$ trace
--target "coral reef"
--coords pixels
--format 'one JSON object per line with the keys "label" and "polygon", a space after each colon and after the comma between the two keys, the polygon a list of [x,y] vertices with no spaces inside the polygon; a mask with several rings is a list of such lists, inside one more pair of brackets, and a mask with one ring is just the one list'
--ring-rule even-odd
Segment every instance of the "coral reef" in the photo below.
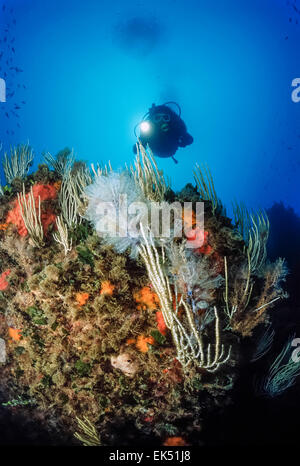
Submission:
{"label": "coral reef", "polygon": [[[126,445],[138,441],[173,446],[201,443],[201,432],[212,409],[230,403],[230,392],[239,370],[242,337],[251,336],[254,327],[268,322],[269,311],[285,294],[281,286],[286,274],[284,260],[268,263],[265,251],[268,224],[259,217],[247,216],[237,209],[240,220],[244,217],[249,231],[239,229],[240,221],[233,225],[217,196],[210,173],[197,167],[195,174],[197,187],[188,184],[181,192],[173,193],[149,154],[140,145],[134,166],[119,173],[110,168],[91,170],[81,162],[74,162],[72,153],[67,148],[54,157],[47,154],[46,160],[55,170],[41,164],[35,173],[11,179],[0,198],[0,336],[6,343],[6,361],[0,363],[1,389],[7,399],[5,410],[10,408],[15,400],[21,400],[20,409],[30,409],[30,416],[45,422],[53,430],[85,445]],[[128,195],[128,202],[143,203],[157,211],[164,205],[176,203],[169,237],[153,236],[147,208],[138,214],[139,236],[112,236],[100,230],[103,212],[98,210],[101,202],[120,208],[120,195]],[[181,213],[184,202],[204,202],[205,229],[198,225],[194,209]],[[110,212],[106,218],[117,233],[124,228],[125,218],[118,219]],[[177,214],[187,228],[179,237],[175,218]],[[194,240],[195,248],[187,247]]]}

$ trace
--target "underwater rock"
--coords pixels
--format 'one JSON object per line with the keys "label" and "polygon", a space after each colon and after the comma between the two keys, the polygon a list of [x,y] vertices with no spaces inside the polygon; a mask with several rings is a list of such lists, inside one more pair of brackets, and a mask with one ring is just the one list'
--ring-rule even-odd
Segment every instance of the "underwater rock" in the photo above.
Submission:
{"label": "underwater rock", "polygon": [[[68,154],[52,160],[54,171],[44,165],[35,173],[24,176],[25,200],[32,188],[34,203],[28,206],[27,229],[24,224],[17,199],[17,192],[8,188],[0,197],[0,337],[6,343],[7,363],[0,366],[0,389],[9,410],[13,400],[14,410],[25,409],[29,402],[28,417],[39,422],[42,418],[47,430],[61,432],[63,437],[89,445],[115,445],[122,441],[131,445],[142,442],[164,445],[202,444],[199,425],[204,430],[211,411],[230,404],[232,388],[241,368],[242,336],[252,337],[253,328],[269,319],[269,311],[284,295],[282,284],[286,271],[283,259],[271,264],[267,261],[265,247],[265,232],[251,226],[249,231],[255,231],[255,251],[224,212],[219,201],[201,190],[205,206],[205,228],[199,229],[194,211],[179,218],[200,233],[196,249],[187,248],[188,235],[161,239],[143,235],[134,239],[134,254],[130,254],[133,242],[121,238],[101,237],[94,224],[99,222],[96,206],[103,195],[106,201],[117,200],[121,188],[130,192],[134,199],[146,199],[148,207],[154,196],[166,204],[170,192],[166,188],[163,176],[155,172],[146,153],[142,155],[148,169],[136,161],[137,172],[125,170],[121,176],[108,169],[92,173],[82,162],[69,167]],[[177,198],[180,207],[185,201],[202,199],[196,187],[188,185]],[[45,215],[54,219],[61,219],[52,226],[44,223]],[[66,189],[63,170],[67,170],[69,189]],[[127,428],[119,433],[120,418]],[[42,208],[40,218],[37,206],[40,199]],[[146,223],[147,214],[139,218]],[[88,220],[82,213],[89,212]],[[15,224],[7,227],[8,220]]]}

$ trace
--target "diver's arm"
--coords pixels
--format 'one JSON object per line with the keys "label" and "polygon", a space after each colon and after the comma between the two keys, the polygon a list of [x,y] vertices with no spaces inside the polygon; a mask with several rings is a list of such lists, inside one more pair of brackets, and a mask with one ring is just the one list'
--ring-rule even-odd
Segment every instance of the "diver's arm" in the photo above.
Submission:
{"label": "diver's arm", "polygon": [[184,133],[186,134],[181,135],[178,141],[178,146],[181,147],[185,147],[193,143],[193,137],[188,133]]}

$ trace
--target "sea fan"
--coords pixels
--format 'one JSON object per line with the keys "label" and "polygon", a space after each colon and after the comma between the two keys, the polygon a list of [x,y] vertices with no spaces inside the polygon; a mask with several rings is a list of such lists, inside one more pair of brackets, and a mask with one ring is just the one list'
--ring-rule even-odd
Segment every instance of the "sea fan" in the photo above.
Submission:
{"label": "sea fan", "polygon": [[211,302],[213,302],[215,298],[215,290],[221,286],[224,281],[221,275],[219,275],[206,257],[197,257],[186,248],[184,242],[180,245],[174,243],[169,250],[170,270],[174,281],[180,293],[184,293],[189,292],[189,295],[193,300],[194,307],[198,309],[205,309],[209,308]]}

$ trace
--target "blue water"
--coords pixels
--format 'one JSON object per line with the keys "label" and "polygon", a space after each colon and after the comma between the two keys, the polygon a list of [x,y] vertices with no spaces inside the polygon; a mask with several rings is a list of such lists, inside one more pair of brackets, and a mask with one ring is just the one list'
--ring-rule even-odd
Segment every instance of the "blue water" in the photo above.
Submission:
{"label": "blue water", "polygon": [[[66,146],[73,148],[78,158],[91,162],[110,160],[116,169],[133,159],[132,146],[135,141],[133,128],[152,104],[174,99],[181,105],[183,118],[195,141],[192,145],[177,152],[178,166],[170,159],[158,159],[158,164],[171,179],[174,188],[178,189],[192,179],[192,170],[196,162],[206,162],[211,169],[219,197],[229,206],[232,199],[244,200],[249,206],[269,208],[275,201],[282,201],[300,214],[299,178],[300,170],[300,103],[291,101],[292,80],[300,76],[300,1],[262,0],[241,1],[237,0],[156,0],[150,1],[126,0],[18,0],[2,1],[0,5],[0,49],[20,71],[12,70],[2,61],[1,78],[6,69],[10,93],[16,91],[5,103],[0,103],[0,138],[4,147],[28,140],[37,153],[36,162],[40,161],[42,151],[49,151],[54,154]],[[7,48],[6,35],[12,42],[15,51]],[[5,116],[6,110],[14,110],[17,115]]]}

